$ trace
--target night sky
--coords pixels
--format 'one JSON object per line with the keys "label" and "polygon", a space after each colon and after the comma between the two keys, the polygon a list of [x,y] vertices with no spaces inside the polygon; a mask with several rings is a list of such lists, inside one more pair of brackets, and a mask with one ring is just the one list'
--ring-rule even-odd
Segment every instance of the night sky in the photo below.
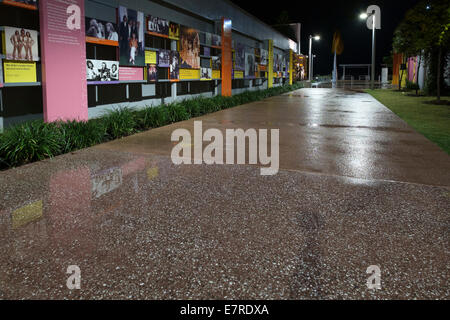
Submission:
{"label": "night sky", "polygon": [[[240,1],[234,0],[233,2],[242,8],[270,25],[275,25],[287,19],[279,19],[283,12],[287,13],[289,22],[293,23],[298,22],[302,23],[302,54],[309,54],[309,34],[320,34],[322,38],[319,42],[313,42],[313,53],[317,56],[315,62],[314,73],[322,75],[331,74],[333,63],[333,56],[331,49],[334,31],[340,29],[345,47],[343,54],[338,57],[338,64],[371,64],[371,46],[372,40],[371,31],[366,26],[365,22],[359,19],[360,12],[365,12],[369,5],[377,5],[381,7],[382,30],[377,30],[377,66],[382,62],[382,58],[389,55],[392,48],[392,38],[394,30],[403,18],[407,10],[417,4],[421,0],[339,0],[331,1],[279,0],[267,2],[263,1]],[[377,70],[377,75],[381,71]]]}

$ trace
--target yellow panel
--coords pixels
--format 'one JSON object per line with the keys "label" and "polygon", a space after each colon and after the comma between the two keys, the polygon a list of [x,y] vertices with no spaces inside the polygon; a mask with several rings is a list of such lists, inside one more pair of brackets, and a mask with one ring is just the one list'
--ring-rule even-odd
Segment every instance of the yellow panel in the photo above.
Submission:
{"label": "yellow panel", "polygon": [[273,58],[274,54],[273,45],[273,40],[269,40],[268,43],[269,58],[268,65],[268,88],[272,88],[273,86],[273,77],[274,79],[273,66],[274,62]]}
{"label": "yellow panel", "polygon": [[36,62],[22,62],[4,61],[4,83],[18,83],[33,82],[37,82],[36,69]]}
{"label": "yellow panel", "polygon": [[212,78],[215,79],[220,79],[221,77],[221,71],[219,70],[213,70],[212,73]]}
{"label": "yellow panel", "polygon": [[237,79],[243,79],[244,77],[244,72],[242,71],[234,71],[234,78]]}
{"label": "yellow panel", "polygon": [[145,51],[145,63],[148,64],[157,64],[157,55],[156,51]]}
{"label": "yellow panel", "polygon": [[180,74],[179,72],[180,78],[181,80],[200,79],[200,70],[198,69],[180,69]]}

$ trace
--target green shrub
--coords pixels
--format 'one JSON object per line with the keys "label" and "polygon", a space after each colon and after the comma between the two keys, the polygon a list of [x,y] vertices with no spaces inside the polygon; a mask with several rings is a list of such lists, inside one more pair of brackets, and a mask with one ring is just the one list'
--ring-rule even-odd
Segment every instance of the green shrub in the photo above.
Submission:
{"label": "green shrub", "polygon": [[63,122],[58,124],[59,129],[62,135],[62,152],[65,153],[90,147],[105,141],[106,135],[106,128],[104,122],[100,119],[94,119],[87,122],[75,122],[77,121]]}
{"label": "green shrub", "polygon": [[102,118],[106,131],[106,135],[111,139],[115,139],[130,135],[136,132],[137,125],[137,121],[134,113],[131,109],[125,108],[120,108],[115,110],[108,112],[106,116]]}
{"label": "green shrub", "polygon": [[168,112],[168,118],[170,123],[172,123],[187,120],[191,117],[184,106],[178,103],[174,103],[167,106],[162,106],[167,108]]}
{"label": "green shrub", "polygon": [[147,128],[156,128],[164,126],[170,123],[169,116],[168,108],[167,107],[163,105],[164,106],[152,107],[146,108],[144,111],[144,118],[143,120],[146,125]]}
{"label": "green shrub", "polygon": [[2,163],[7,165],[8,167],[12,167],[56,156],[63,152],[61,147],[62,143],[62,136],[56,124],[47,124],[40,120],[28,122],[7,129],[2,135],[0,139],[0,156]]}

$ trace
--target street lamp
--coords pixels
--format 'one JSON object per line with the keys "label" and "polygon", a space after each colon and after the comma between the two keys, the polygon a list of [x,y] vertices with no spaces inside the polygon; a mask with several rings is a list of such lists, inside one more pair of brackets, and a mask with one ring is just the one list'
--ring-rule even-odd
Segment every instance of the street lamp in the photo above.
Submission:
{"label": "street lamp", "polygon": [[312,79],[312,62],[313,58],[312,51],[312,47],[313,39],[317,41],[321,40],[319,35],[314,36],[310,35],[309,40],[309,67],[308,71],[309,75],[309,80],[311,83]]}
{"label": "street lamp", "polygon": [[374,10],[370,13],[363,13],[359,16],[361,20],[368,20],[371,16],[373,21],[372,26],[372,55],[371,84],[372,91],[375,87],[375,82],[374,84],[375,78],[375,69],[376,57],[375,59],[376,51],[376,36],[375,38],[376,32],[376,10]]}

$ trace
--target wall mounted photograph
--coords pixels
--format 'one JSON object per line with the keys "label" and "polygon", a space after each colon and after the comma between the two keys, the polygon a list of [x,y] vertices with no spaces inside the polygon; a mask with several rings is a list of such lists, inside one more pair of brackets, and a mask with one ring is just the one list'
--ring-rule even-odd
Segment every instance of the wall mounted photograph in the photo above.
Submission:
{"label": "wall mounted photograph", "polygon": [[171,80],[177,80],[179,79],[180,59],[179,53],[176,51],[171,51],[170,54],[170,67],[169,72],[170,72],[169,76]]}
{"label": "wall mounted photograph", "polygon": [[212,69],[215,70],[220,70],[221,68],[221,57],[217,56],[210,57],[212,58]]}
{"label": "wall mounted photograph", "polygon": [[200,69],[200,43],[199,34],[197,30],[190,28],[182,26],[180,29],[180,35],[181,49],[180,53],[181,63],[181,68],[192,69]]}
{"label": "wall mounted photograph", "polygon": [[212,37],[212,44],[210,45],[214,46],[219,47],[221,46],[221,37],[219,35],[213,34]]}
{"label": "wall mounted photograph", "polygon": [[158,79],[158,73],[157,66],[152,64],[153,65],[148,65],[147,69],[148,73],[148,81],[151,82],[156,82]]}
{"label": "wall mounted photograph", "polygon": [[211,80],[212,78],[212,69],[210,68],[201,68],[201,79],[204,80]]}
{"label": "wall mounted photograph", "polygon": [[169,36],[169,29],[170,31],[169,25],[169,21],[166,20],[161,18],[149,15],[147,18],[147,31],[149,32],[167,36]]}
{"label": "wall mounted photograph", "polygon": [[118,42],[119,40],[119,36],[118,31],[117,24],[97,19],[91,18],[86,17],[85,21],[87,42],[98,42],[95,40],[106,40]]}
{"label": "wall mounted photograph", "polygon": [[245,76],[246,78],[250,78],[255,77],[255,58],[254,54],[246,52],[245,55]]}
{"label": "wall mounted photograph", "polygon": [[169,25],[169,38],[173,39],[178,40],[180,36],[180,25],[175,23],[170,22]]}
{"label": "wall mounted photograph", "polygon": [[160,49],[158,53],[158,66],[161,67],[169,67],[170,63],[170,56],[171,58],[170,52],[171,52],[170,50]]}
{"label": "wall mounted photograph", "polygon": [[260,64],[263,65],[267,65],[268,63],[268,51],[264,49],[261,49],[261,55]]}
{"label": "wall mounted photograph", "polygon": [[245,70],[245,47],[242,43],[238,43],[236,44],[235,55],[235,69],[238,70]]}
{"label": "wall mounted photograph", "polygon": [[4,30],[3,52],[6,54],[6,59],[16,61],[39,61],[38,40],[38,32],[36,31],[27,29],[10,27],[5,27]]}
{"label": "wall mounted photograph", "polygon": [[120,65],[129,66],[145,66],[145,55],[144,50],[145,46],[144,27],[144,13],[125,8],[121,6],[119,9],[119,36],[120,58]]}
{"label": "wall mounted photograph", "polygon": [[119,61],[112,61],[96,60],[90,59],[86,61],[87,81],[104,82],[119,81]]}

